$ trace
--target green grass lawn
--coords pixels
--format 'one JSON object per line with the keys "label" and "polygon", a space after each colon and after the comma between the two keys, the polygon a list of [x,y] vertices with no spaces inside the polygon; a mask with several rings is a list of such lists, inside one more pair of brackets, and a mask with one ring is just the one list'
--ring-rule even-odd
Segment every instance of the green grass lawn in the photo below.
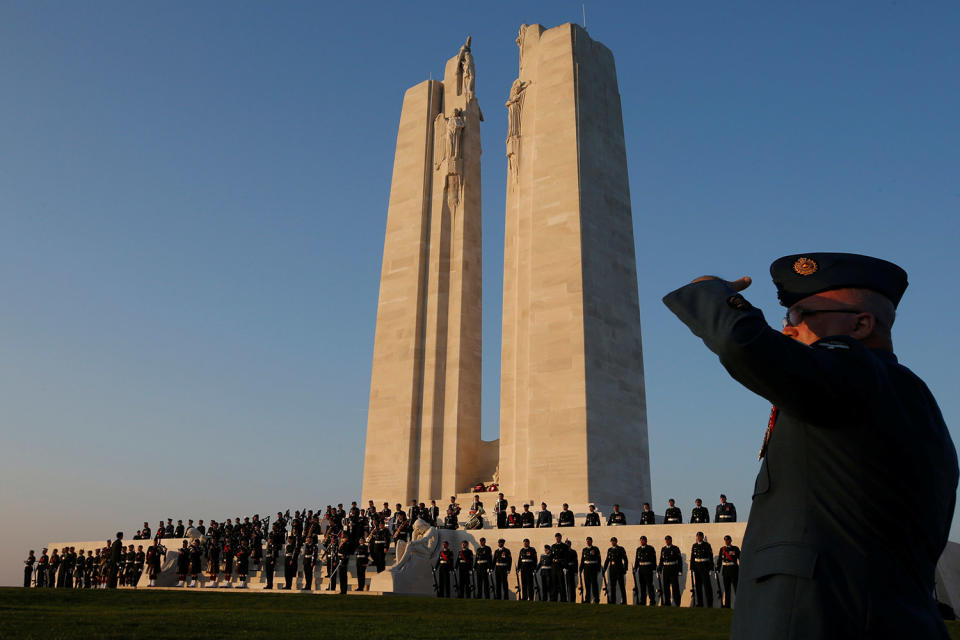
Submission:
{"label": "green grass lawn", "polygon": [[[4,588],[0,590],[0,638],[150,638],[204,639],[250,637],[292,638],[325,636],[330,637],[429,639],[544,637],[553,640],[564,638],[589,639],[641,638],[660,639],[725,639],[728,635],[732,612],[722,610],[684,609],[482,601],[439,600],[430,598],[262,594],[186,593],[167,591],[74,591]],[[960,640],[960,623],[949,623],[952,637]]]}

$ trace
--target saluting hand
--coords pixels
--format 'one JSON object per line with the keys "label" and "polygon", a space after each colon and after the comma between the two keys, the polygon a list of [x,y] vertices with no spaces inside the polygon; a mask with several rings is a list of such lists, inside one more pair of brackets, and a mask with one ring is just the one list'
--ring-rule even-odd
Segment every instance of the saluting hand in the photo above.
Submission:
{"label": "saluting hand", "polygon": [[744,290],[751,285],[752,280],[749,276],[745,276],[733,281],[726,281],[715,276],[708,275],[704,275],[692,281],[692,283],[695,283],[708,280],[719,280],[723,281],[735,291],[739,292]]}

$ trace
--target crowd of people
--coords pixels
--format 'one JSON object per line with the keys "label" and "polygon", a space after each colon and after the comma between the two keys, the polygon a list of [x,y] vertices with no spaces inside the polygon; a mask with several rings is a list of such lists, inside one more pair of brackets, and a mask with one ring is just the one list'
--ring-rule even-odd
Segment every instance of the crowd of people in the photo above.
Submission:
{"label": "crowd of people", "polygon": [[[325,574],[328,590],[349,591],[349,565],[353,558],[358,590],[365,590],[367,566],[383,572],[390,548],[400,560],[418,519],[441,529],[576,527],[576,517],[565,503],[555,519],[545,502],[535,514],[526,503],[519,512],[498,493],[491,522],[483,519],[487,512],[478,492],[464,514],[454,496],[442,511],[434,499],[429,505],[413,500],[406,510],[398,502],[392,510],[387,502],[378,509],[371,500],[366,508],[327,505],[326,509],[277,512],[275,519],[252,516],[214,520],[160,521],[154,531],[146,521],[133,537],[135,544],[124,543],[122,532],[96,549],[44,549],[38,558],[32,549],[25,561],[24,586],[88,589],[138,585],[145,570],[149,586],[155,586],[166,555],[175,553],[179,587],[205,586],[246,588],[250,571],[262,572],[269,590],[279,572],[283,582],[277,588],[293,589],[296,578],[303,589],[313,589],[315,575]],[[455,553],[444,541],[433,570],[436,595],[445,596],[509,599],[511,570],[517,599],[577,602],[577,592],[583,602],[599,602],[601,582],[609,602],[627,603],[625,575],[632,573],[634,600],[637,604],[679,605],[683,557],[668,535],[659,555],[642,535],[631,566],[625,549],[612,537],[604,559],[590,536],[579,555],[559,531],[554,544],[545,546],[541,555],[524,539],[516,563],[502,538],[492,550],[482,536],[475,551],[465,540]],[[716,556],[701,532],[688,557],[694,603],[712,607],[714,578],[721,603],[727,607],[736,588],[740,552],[728,536]],[[736,508],[722,494],[713,522],[736,522]],[[689,523],[710,523],[710,513],[698,497],[689,517]],[[683,523],[682,513],[671,498],[660,521],[665,524]],[[627,525],[627,515],[616,504],[606,518],[606,526]],[[591,504],[580,526],[602,526],[603,520]],[[657,516],[645,502],[638,524],[657,524]]]}

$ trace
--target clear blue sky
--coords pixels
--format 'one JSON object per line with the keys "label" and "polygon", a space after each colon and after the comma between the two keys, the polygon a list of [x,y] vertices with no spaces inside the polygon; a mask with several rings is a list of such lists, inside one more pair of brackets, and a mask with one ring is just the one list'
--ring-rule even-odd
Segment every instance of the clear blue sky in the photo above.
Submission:
{"label": "clear blue sky", "polygon": [[[58,2],[0,1],[0,583],[16,583],[26,551],[56,539],[104,539],[119,528],[131,535],[144,519],[226,517],[358,498],[383,236],[401,98],[406,87],[442,74],[443,63],[472,34],[480,104],[484,110],[484,435],[497,436],[506,117],[503,105],[517,68],[516,29],[522,22],[552,25],[581,20],[581,2],[446,3]],[[712,355],[659,302],[663,294],[703,273],[756,279],[747,296],[778,326],[781,313],[766,271],[771,259],[797,251],[846,250],[878,255],[904,265],[911,277],[895,332],[896,351],[931,387],[956,438],[960,435],[956,277],[960,200],[960,48],[960,5],[952,3],[587,2],[586,29],[615,53],[622,100],[638,257],[655,509],[674,496],[687,513],[698,495],[712,506],[722,490],[746,513],[769,406],[731,381]]]}

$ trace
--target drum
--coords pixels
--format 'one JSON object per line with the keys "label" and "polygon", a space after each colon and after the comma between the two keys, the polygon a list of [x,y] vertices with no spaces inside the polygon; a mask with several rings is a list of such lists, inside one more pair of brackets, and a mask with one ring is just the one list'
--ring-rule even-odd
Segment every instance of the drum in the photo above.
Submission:
{"label": "drum", "polygon": [[467,529],[483,529],[483,522],[482,518],[480,514],[472,514],[464,527]]}

